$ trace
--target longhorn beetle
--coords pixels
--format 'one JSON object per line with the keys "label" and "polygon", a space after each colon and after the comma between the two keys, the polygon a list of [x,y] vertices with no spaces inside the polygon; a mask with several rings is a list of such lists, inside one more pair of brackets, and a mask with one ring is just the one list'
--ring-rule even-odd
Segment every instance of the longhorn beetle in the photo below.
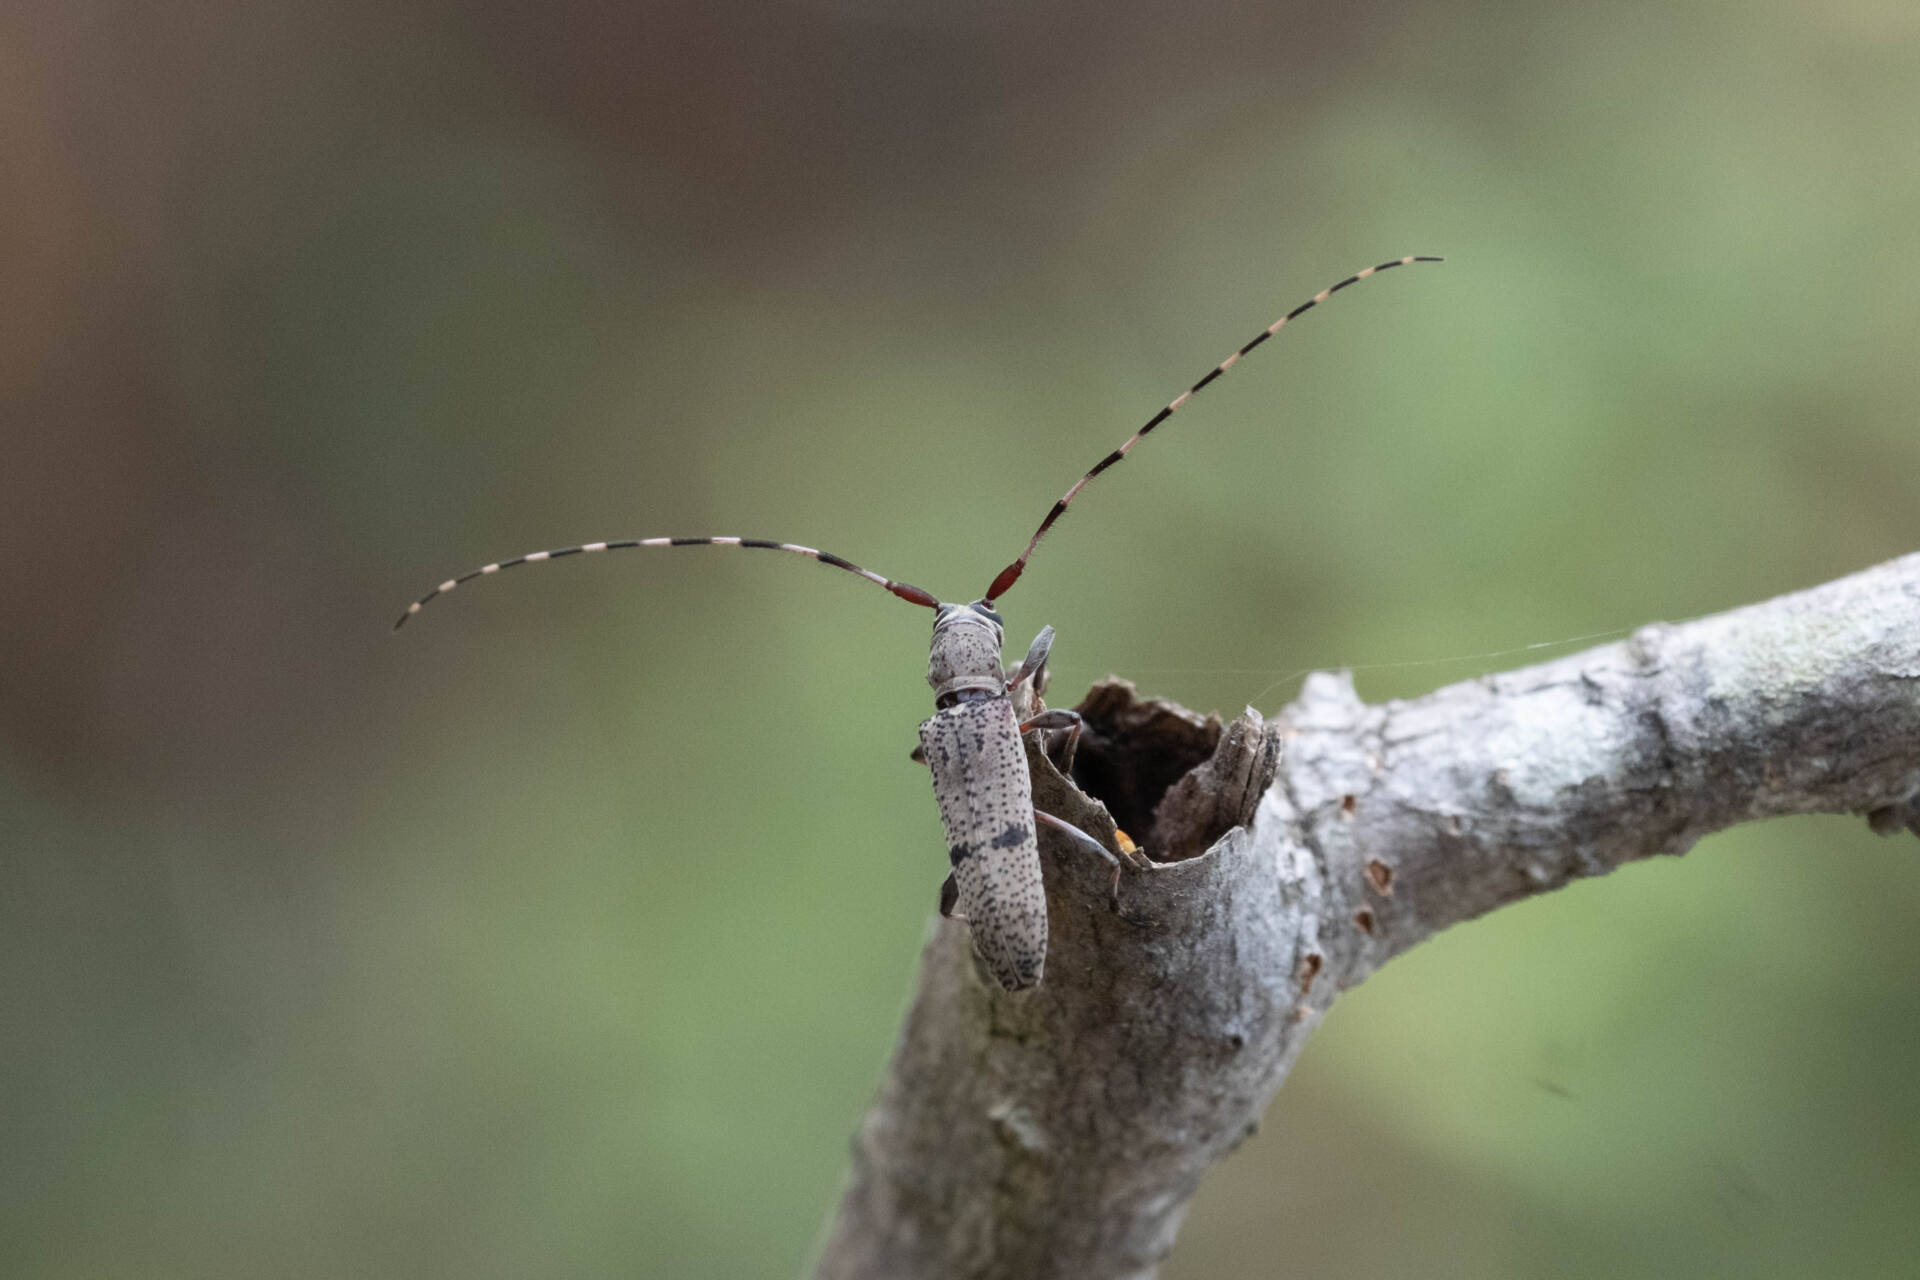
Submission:
{"label": "longhorn beetle", "polygon": [[394,625],[396,631],[431,601],[474,579],[512,568],[581,554],[630,549],[705,545],[788,551],[858,575],[910,603],[935,610],[927,679],[934,692],[935,712],[919,726],[920,753],[929,767],[953,866],[940,895],[940,913],[968,921],[975,947],[999,985],[1011,992],[1033,987],[1042,979],[1048,931],[1035,824],[1045,824],[1112,867],[1110,897],[1117,908],[1123,857],[1137,869],[1149,864],[1123,837],[1120,857],[1077,827],[1034,808],[1022,735],[1031,730],[1065,730],[1064,751],[1069,758],[1079,731],[1079,715],[1066,710],[1040,710],[1022,720],[1015,710],[1035,711],[1055,631],[1044,626],[1010,677],[1002,666],[1003,623],[994,605],[1017,582],[1039,543],[1086,485],[1125,457],[1136,444],[1281,327],[1350,285],[1390,268],[1442,259],[1412,255],[1359,271],[1294,308],[1260,332],[1163,408],[1083,476],[1053,505],[1018,558],[997,574],[982,598],[967,604],[945,603],[919,587],[882,576],[831,553],[795,544],[733,537],[655,538],[598,542],[533,553],[491,564],[447,581],[410,605]]}

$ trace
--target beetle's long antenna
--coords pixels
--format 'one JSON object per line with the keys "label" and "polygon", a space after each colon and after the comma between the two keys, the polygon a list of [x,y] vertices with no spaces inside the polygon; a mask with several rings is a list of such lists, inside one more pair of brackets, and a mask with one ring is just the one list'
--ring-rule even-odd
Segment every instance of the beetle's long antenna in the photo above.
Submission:
{"label": "beetle's long antenna", "polygon": [[803,546],[763,540],[730,537],[664,538],[600,542],[526,554],[512,559],[493,563],[444,582],[410,605],[394,624],[396,631],[429,602],[472,580],[523,565],[543,562],[577,554],[629,549],[695,546],[718,546],[776,550],[802,555],[858,575],[911,603],[930,608],[938,608],[937,598],[920,588],[886,578],[830,553]]}
{"label": "beetle's long antenna", "polygon": [[1083,488],[1102,472],[1122,460],[1140,440],[1188,402],[1195,395],[1292,320],[1349,286],[1389,269],[1418,262],[1440,262],[1440,257],[1409,256],[1364,269],[1317,294],[1265,328],[1156,414],[1130,438],[1093,467],[1056,503],[1043,520],[1018,559],[998,574],[983,597],[989,606],[1017,582],[1038,544]]}

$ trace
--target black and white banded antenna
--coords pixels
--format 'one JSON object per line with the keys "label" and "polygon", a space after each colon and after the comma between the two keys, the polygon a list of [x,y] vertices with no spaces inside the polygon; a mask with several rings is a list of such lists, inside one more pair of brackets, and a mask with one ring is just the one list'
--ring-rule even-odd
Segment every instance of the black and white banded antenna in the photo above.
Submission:
{"label": "black and white banded antenna", "polygon": [[1059,499],[1040,524],[1021,555],[997,575],[982,598],[990,606],[1017,582],[1036,548],[1078,494],[1096,477],[1125,458],[1133,447],[1202,390],[1291,321],[1347,287],[1392,268],[1420,262],[1441,262],[1445,259],[1434,256],[1408,256],[1366,268],[1319,292],[1266,327],[1159,411],[1120,446],[1103,458]]}
{"label": "black and white banded antenna", "polygon": [[448,580],[408,606],[393,625],[395,632],[431,601],[468,582],[509,569],[575,555],[621,550],[698,546],[736,547],[782,551],[803,556],[857,575],[916,605],[936,609],[940,601],[923,589],[879,575],[834,554],[804,546],[757,539],[727,537],[659,538],[604,541],[530,553],[488,565]]}
{"label": "black and white banded antenna", "polygon": [[[994,602],[1017,582],[1038,545],[1076,497],[1094,478],[1126,457],[1136,444],[1222,374],[1288,323],[1345,288],[1391,268],[1422,262],[1443,262],[1439,256],[1408,256],[1366,268],[1327,288],[1273,322],[1155,414],[1127,440],[1101,460],[1057,501],[1038,527],[1021,555],[998,574],[980,602],[991,611]],[[735,537],[656,538],[597,542],[535,552],[490,564],[446,581],[408,606],[393,626],[396,631],[432,601],[473,580],[524,565],[541,563],[574,555],[620,550],[699,546],[739,547],[782,551],[807,557],[859,576],[917,606],[939,610],[941,601],[925,590],[875,573],[829,552],[795,544]]]}
{"label": "black and white banded antenna", "polygon": [[881,576],[835,555],[800,545],[744,538],[655,538],[591,543],[522,555],[450,579],[409,606],[395,629],[433,600],[474,579],[519,566],[603,551],[694,546],[747,547],[804,556],[862,577],[911,604],[935,610],[926,679],[934,694],[934,712],[920,725],[918,758],[928,766],[952,867],[937,898],[941,915],[967,922],[974,951],[995,983],[1008,992],[1030,989],[1042,980],[1048,944],[1049,920],[1038,842],[1040,827],[1110,868],[1109,904],[1118,913],[1123,870],[1148,870],[1151,860],[1123,832],[1113,832],[1114,847],[1035,805],[1027,749],[1038,744],[1058,770],[1069,771],[1082,724],[1078,712],[1045,708],[1041,700],[1055,629],[1044,626],[1011,673],[1003,666],[1004,625],[993,600],[1014,585],[1039,542],[1080,491],[1193,396],[1294,318],[1342,289],[1389,268],[1438,258],[1406,257],[1363,270],[1316,295],[1275,322],[1175,399],[1083,477],[1054,505],[1020,557],[998,575],[984,597],[969,604],[945,603],[919,588]]}

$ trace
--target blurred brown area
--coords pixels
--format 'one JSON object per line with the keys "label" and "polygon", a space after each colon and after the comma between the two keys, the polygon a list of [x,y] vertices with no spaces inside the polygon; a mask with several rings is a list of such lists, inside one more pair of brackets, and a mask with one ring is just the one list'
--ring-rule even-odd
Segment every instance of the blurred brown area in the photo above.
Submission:
{"label": "blurred brown area", "polygon": [[[978,590],[1065,486],[1196,374],[1286,307],[1358,266],[1413,252],[1451,261],[1355,290],[1246,364],[1078,504],[1022,585],[1011,630],[1060,626],[1060,690],[1114,670],[1199,706],[1277,708],[1304,666],[1353,665],[1368,696],[1396,696],[1527,659],[1531,643],[1710,611],[1826,578],[1920,545],[1913,476],[1920,26],[1910,5],[1283,5],[208,3],[7,2],[0,7],[0,1057],[0,1271],[10,1275],[751,1274],[799,1269],[885,1051],[941,874],[933,808],[905,754],[923,707],[924,618],[835,575],[711,551],[550,566],[449,599],[396,641],[384,632],[405,601],[454,572],[543,545],[673,533],[806,541],[955,597]],[[1336,1011],[1259,1137],[1210,1181],[1168,1275],[1903,1274],[1916,1249],[1920,1107],[1900,1076],[1920,1014],[1911,851],[1841,822],[1760,828],[1441,938]]]}

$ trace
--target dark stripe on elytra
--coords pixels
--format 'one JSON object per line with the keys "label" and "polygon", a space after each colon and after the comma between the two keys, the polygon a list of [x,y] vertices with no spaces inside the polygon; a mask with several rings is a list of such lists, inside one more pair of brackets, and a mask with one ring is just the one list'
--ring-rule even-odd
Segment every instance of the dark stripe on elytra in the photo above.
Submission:
{"label": "dark stripe on elytra", "polygon": [[998,849],[1007,849],[1016,848],[1032,837],[1033,831],[1016,823],[1010,823],[1002,833],[991,840],[991,847]]}
{"label": "dark stripe on elytra", "polygon": [[970,847],[965,845],[951,845],[949,851],[951,865],[956,868],[973,854],[974,850]]}

